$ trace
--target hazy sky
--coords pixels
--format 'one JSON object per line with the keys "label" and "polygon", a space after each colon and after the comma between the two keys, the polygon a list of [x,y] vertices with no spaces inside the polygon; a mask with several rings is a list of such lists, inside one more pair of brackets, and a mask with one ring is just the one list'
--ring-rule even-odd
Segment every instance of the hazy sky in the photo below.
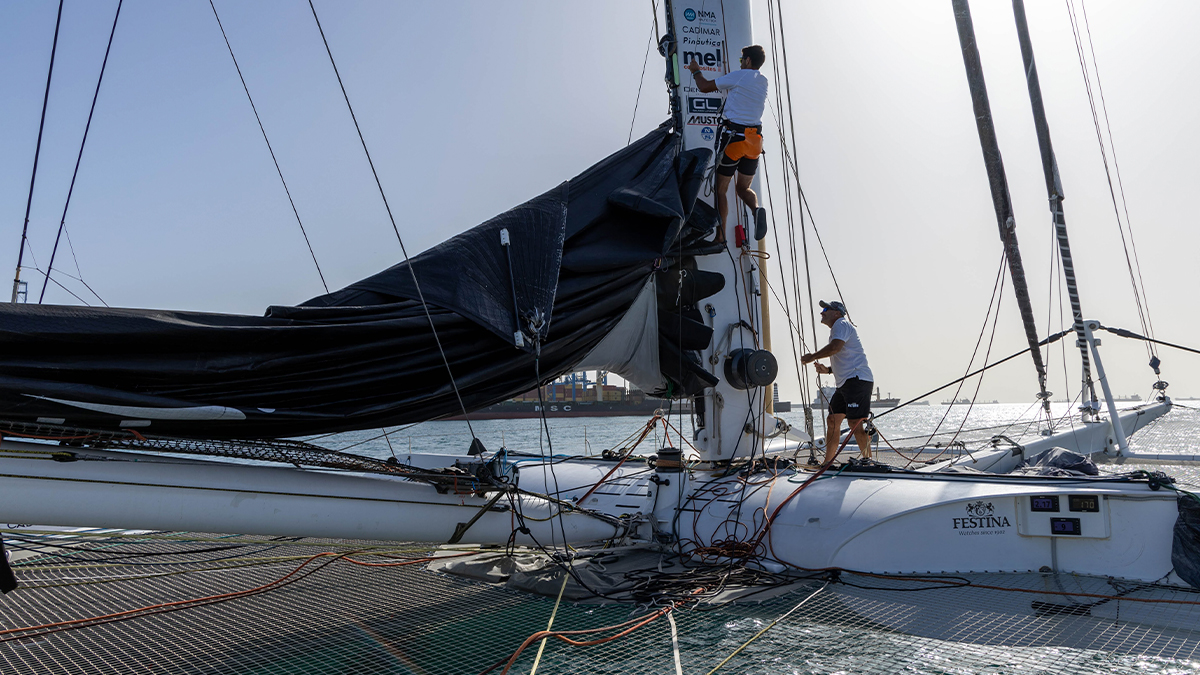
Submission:
{"label": "hazy sky", "polygon": [[[790,1],[783,3],[801,178],[834,272],[865,343],[878,385],[900,397],[915,395],[963,374],[980,331],[1001,255],[950,2]],[[316,6],[410,254],[423,250],[567,179],[617,149],[664,120],[667,110],[660,63],[653,51],[634,112],[652,20],[650,2],[331,2]],[[260,314],[270,304],[293,304],[324,292],[207,1],[125,2],[67,222],[83,279],[111,305]],[[1086,7],[1156,336],[1200,347],[1195,190],[1200,181],[1196,83],[1200,78],[1200,3],[1088,1]],[[395,263],[401,255],[308,7],[302,0],[245,3],[225,0],[216,4],[329,285],[338,288]],[[1065,2],[1028,0],[1027,11],[1061,175],[1085,314],[1113,326],[1140,329]],[[1059,303],[1049,301],[1053,239],[1011,7],[1003,0],[975,0],[971,6],[1041,335],[1059,330]],[[47,264],[117,2],[67,0],[32,211],[26,266]],[[15,267],[57,5],[47,1],[0,3],[0,264]],[[1102,351],[1117,393],[1148,393],[1152,380],[1144,347],[1109,335]],[[1027,356],[987,376],[980,397],[1030,401],[1037,385]],[[1164,373],[1175,396],[1200,396],[1200,357],[1163,349]],[[1025,346],[1015,304],[1007,288],[991,356],[1005,356]],[[780,379],[784,399],[799,397],[782,309],[774,306],[774,341],[784,367]],[[1067,382],[1060,348],[1049,356],[1056,399],[1076,389],[1078,352],[1067,342]],[[812,267],[815,294],[833,298],[833,280],[822,262]],[[768,172],[779,178],[777,136],[768,129]],[[758,3],[757,41],[767,45],[765,3]],[[54,267],[78,274],[65,242]],[[97,302],[80,283],[63,276],[61,282],[89,302]],[[28,268],[23,274],[36,298],[42,276]],[[51,285],[46,302],[78,303]]]}

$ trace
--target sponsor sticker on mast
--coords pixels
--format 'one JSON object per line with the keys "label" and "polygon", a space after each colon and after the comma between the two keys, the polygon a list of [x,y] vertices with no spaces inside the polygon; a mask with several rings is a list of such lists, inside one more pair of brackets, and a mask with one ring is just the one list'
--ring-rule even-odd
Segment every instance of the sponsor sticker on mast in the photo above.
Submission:
{"label": "sponsor sticker on mast", "polygon": [[687,148],[712,147],[716,138],[716,129],[724,98],[719,92],[700,92],[687,69],[688,63],[697,63],[706,79],[713,80],[729,72],[730,68],[722,10],[719,3],[685,2],[674,2],[669,5],[674,10],[673,23],[676,33],[678,62],[680,70],[680,107],[684,115],[684,143]]}

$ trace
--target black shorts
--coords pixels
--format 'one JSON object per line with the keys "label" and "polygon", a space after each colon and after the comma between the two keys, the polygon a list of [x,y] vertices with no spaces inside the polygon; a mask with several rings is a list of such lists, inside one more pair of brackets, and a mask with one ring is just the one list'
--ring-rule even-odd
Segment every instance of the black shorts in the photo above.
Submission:
{"label": "black shorts", "polygon": [[847,420],[854,420],[868,417],[870,412],[870,403],[875,383],[854,377],[846,380],[842,386],[837,389],[830,401],[830,414],[844,414]]}

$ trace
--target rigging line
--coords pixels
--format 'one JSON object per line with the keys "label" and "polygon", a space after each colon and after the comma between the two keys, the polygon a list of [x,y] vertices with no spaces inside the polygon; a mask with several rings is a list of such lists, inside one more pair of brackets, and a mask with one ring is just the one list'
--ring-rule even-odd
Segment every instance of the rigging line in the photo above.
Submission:
{"label": "rigging line", "polygon": [[[1053,320],[1053,315],[1055,282],[1058,278],[1059,270],[1059,262],[1061,255],[1056,255],[1055,250],[1057,246],[1057,234],[1053,228],[1051,228],[1051,249],[1050,253],[1051,265],[1050,273],[1048,277],[1047,316],[1047,326],[1046,330],[1049,331]],[[1043,358],[1049,371],[1049,363],[1050,349],[1048,346]]]}
{"label": "rigging line", "polygon": [[[780,140],[782,173],[784,185],[784,201],[792,263],[791,267],[794,296],[795,314],[799,321],[801,342],[803,345],[804,315],[801,306],[801,298],[795,228],[795,220],[792,204],[791,176],[787,169],[786,159],[789,155],[787,145],[787,132],[781,121],[783,106],[781,77],[783,72],[778,65],[773,65],[772,70],[775,83],[775,107],[779,112],[778,116],[772,110]],[[808,369],[797,360],[797,376],[800,381],[800,387],[805,413],[805,430],[811,435],[815,435],[812,422],[808,382],[801,374]],[[773,64],[782,64],[779,53],[774,16],[775,9],[773,1],[768,3],[769,26]],[[782,255],[780,255],[781,279],[786,290],[786,277],[783,276]],[[803,211],[800,211],[801,229],[804,230]],[[812,295],[810,282],[809,287],[809,302],[811,311]],[[813,328],[813,338],[816,345],[815,318]],[[805,249],[806,275],[808,271],[807,260],[807,249]],[[820,387],[821,375],[817,373],[817,386]],[[766,174],[766,166],[764,162],[764,181]]]}
{"label": "rigging line", "polygon": [[[543,387],[540,374],[540,353],[541,343],[539,338],[535,343],[535,352],[534,365],[542,424],[539,430],[539,451],[541,447],[540,441],[542,429],[544,430],[550,461],[542,461],[543,480],[547,494],[553,494],[555,498],[561,498],[562,492],[556,474],[553,459],[554,455],[551,434],[548,424],[546,406],[543,397]],[[569,543],[565,530],[565,515],[561,507],[557,512],[559,519],[559,527],[562,535],[564,549],[568,550]],[[554,544],[554,532],[552,524],[550,528],[552,547]],[[552,479],[554,486],[554,492],[550,492],[550,483]],[[549,473],[549,481],[546,475],[548,467]],[[547,459],[544,454],[543,460]],[[552,519],[554,514],[550,514]]]}
{"label": "rigging line", "polygon": [[65,234],[67,239],[67,250],[71,252],[71,257],[76,265],[76,272],[80,276],[72,276],[59,269],[59,273],[68,276],[77,281],[83,284],[86,289],[99,300],[101,304],[107,307],[108,305],[104,299],[100,297],[100,293],[96,293],[95,289],[88,285],[88,282],[83,280],[83,269],[79,269],[79,258],[74,251],[74,244],[71,243],[71,233],[70,229],[62,228],[62,234]]}
{"label": "rigging line", "polygon": [[476,439],[470,417],[465,406],[451,367],[439,337],[433,320],[397,225],[369,151],[332,53],[312,1],[308,0],[309,5],[340,87],[379,191],[391,224],[400,245],[404,259],[410,273],[419,300],[431,329],[431,332],[450,379],[451,385],[472,437]]}
{"label": "rigging line", "polygon": [[[53,281],[55,286],[57,286],[68,293],[71,293],[71,297],[90,307],[91,305],[89,301],[79,297],[76,293],[62,284],[58,279],[52,279],[48,273],[44,273],[41,268],[35,267],[34,270],[45,277],[47,281]],[[87,286],[85,282],[83,286]]]}
{"label": "rigging line", "polygon": [[[804,228],[804,214],[808,214],[808,220],[811,224],[827,267],[830,273],[835,287],[835,291],[839,299],[844,301],[844,299],[825,246],[816,226],[815,220],[803,189],[799,184],[798,165],[795,159],[788,151],[785,146],[782,151],[787,160],[784,164],[785,170],[789,169],[794,173],[798,183],[797,187],[801,208],[801,219],[802,233],[807,232]],[[811,272],[806,264],[810,289],[809,293],[811,299]],[[808,259],[807,245],[805,247],[805,259]],[[814,324],[814,340],[816,338]],[[806,235],[803,241],[807,242]]]}
{"label": "rigging line", "polygon": [[1200,350],[1144,336],[1125,329],[1108,327],[1102,325],[1101,328],[1106,331],[1119,336],[1129,338],[1141,340],[1153,343],[1157,345],[1165,346],[1192,353],[1200,354]]}
{"label": "rigging line", "polygon": [[[781,5],[769,2],[769,10],[772,40],[772,52],[780,66],[774,69],[776,73],[777,105],[782,116],[784,87],[779,84],[781,74],[786,86],[788,119],[791,132],[791,147],[790,152],[786,141],[787,135],[781,119],[777,118],[777,126],[780,137],[786,177],[789,167],[796,181],[800,219],[801,242],[804,255],[809,312],[814,345],[819,343],[816,331],[817,322],[813,290],[812,276],[805,218],[806,211],[832,279],[839,299],[844,299],[834,272],[805,196],[799,174],[794,126],[794,107],[791,99],[789,69]],[[800,294],[798,272],[793,264],[797,309],[798,316],[804,316],[799,306]],[[794,231],[792,237],[792,253],[794,261],[799,259],[795,249]],[[779,40],[775,40],[776,15],[779,29]],[[817,387],[820,392],[822,377],[817,373]],[[804,403],[805,411],[811,410],[806,396]],[[782,49],[782,59],[776,47],[777,41]],[[821,404],[821,412],[825,410],[824,399]],[[789,219],[791,204],[789,195]],[[809,415],[806,411],[806,426]]]}
{"label": "rigging line", "polygon": [[[1062,276],[1058,276],[1059,319],[1059,325],[1060,331],[1065,330],[1065,318],[1064,295],[1063,289],[1064,281]],[[1067,367],[1066,344],[1060,343],[1062,365],[1064,377],[1064,387],[1066,391],[1070,391],[1070,380]],[[1089,394],[1081,389],[1079,396],[1080,402]],[[1058,264],[1061,270],[1061,259]]]}
{"label": "rigging line", "polygon": [[1078,21],[1071,0],[1066,1],[1079,61],[1091,112],[1095,131],[1105,171],[1106,178],[1122,244],[1128,271],[1140,322],[1144,331],[1149,332],[1146,312],[1138,286],[1123,225],[1111,174],[1106,150],[1100,125],[1090,78],[1086,64],[1086,59],[1078,26]]}
{"label": "rigging line", "polygon": [[[777,261],[780,272],[780,284],[783,294],[782,306],[789,325],[789,333],[794,363],[799,364],[795,333],[797,332],[788,304],[787,287],[780,242],[773,203],[773,199],[770,181],[767,176],[766,162],[763,162],[763,181],[766,187],[768,206],[770,207],[772,230],[774,237],[777,254]],[[797,364],[796,370],[798,386],[802,397],[806,394],[805,379],[801,373],[801,367]],[[774,289],[768,281],[767,288],[773,293]]]}
{"label": "rigging line", "polygon": [[648,40],[643,66],[633,112],[633,116],[627,141],[627,146],[630,145],[637,113],[640,102],[640,96],[644,83],[644,79],[650,51],[652,45],[656,42],[655,37],[658,33],[657,16],[657,0],[652,0],[652,12],[654,16],[654,30],[651,36]]}
{"label": "rigging line", "polygon": [[822,585],[785,613],[769,623],[748,640],[737,648],[727,657],[711,670],[706,675],[712,675],[724,666],[753,642],[769,630],[799,609],[827,587],[831,581],[826,580]]}
{"label": "rigging line", "polygon": [[[992,328],[987,347],[982,361],[986,364],[993,346],[998,325],[1004,286],[1001,280],[998,294],[996,298],[996,306],[992,321]],[[984,376],[981,372],[971,401],[957,430],[948,444],[953,444],[961,433],[978,398]],[[1047,407],[1046,413],[1047,425],[1052,425],[1052,421]],[[1038,348],[1040,353],[1040,344]]]}
{"label": "rigging line", "polygon": [[43,301],[61,237],[65,226],[65,221],[89,131],[101,86],[122,6],[124,0],[119,0],[97,83],[88,116],[79,151],[66,198],[60,223],[46,270],[46,274],[38,301],[39,305]]}
{"label": "rigging line", "polygon": [[[917,401],[939,392],[992,368],[1023,355],[1029,352],[1031,348],[1028,347],[1006,357],[967,374],[962,377],[915,397],[911,400],[894,408],[880,413],[874,416],[877,419]],[[1072,328],[1047,337],[1038,343],[1039,346],[1057,341],[1065,336],[1074,332]],[[910,438],[926,437],[923,435]]]}
{"label": "rigging line", "polygon": [[[794,117],[794,107],[791,96],[789,65],[787,54],[787,45],[784,22],[782,14],[782,3],[775,3],[778,17],[780,42],[783,56],[783,78],[786,85],[786,96],[788,104],[789,129],[791,137],[792,152],[791,153],[800,202],[803,207],[801,214],[801,230],[805,243],[806,272],[809,286],[810,313],[816,313],[812,295],[811,271],[809,271],[806,233],[803,216],[807,212],[809,222],[818,241],[839,298],[844,302],[844,298],[824,245],[817,228],[799,176]],[[815,331],[816,319],[814,315],[811,319],[814,333],[814,345],[817,341]]]}
{"label": "rigging line", "polygon": [[83,270],[79,268],[79,258],[74,251],[74,244],[71,243],[71,233],[70,229],[63,228],[61,234],[65,234],[67,239],[67,250],[71,252],[71,257],[76,265],[76,272],[79,276],[72,276],[59,269],[59,274],[69,276],[80,283],[99,300],[101,304],[107,307],[108,303],[96,291],[96,289],[91,287],[88,282],[83,280]]}
{"label": "rigging line", "polygon": [[38,134],[27,202],[12,292],[11,302],[16,303],[20,284],[20,273],[27,241],[27,236],[33,195],[48,103],[49,96],[63,6],[63,0],[60,0],[57,14],[56,23],[44,95]]}
{"label": "rigging line", "polygon": [[[974,363],[980,346],[987,329],[987,325],[992,316],[993,306],[998,314],[999,308],[998,295],[1002,294],[1007,258],[1006,249],[1002,249],[1000,262],[986,314],[975,346],[967,366],[969,370]],[[933,431],[921,445],[928,445],[938,433],[953,409],[953,405],[949,405]],[[968,375],[956,381],[958,386],[951,398],[952,401],[957,401],[962,389],[962,383],[970,376]],[[982,373],[983,369],[976,372]]]}
{"label": "rigging line", "polygon": [[310,241],[302,222],[292,196],[284,178],[276,156],[270,143],[266,132],[243,75],[214,4],[214,0],[209,0],[210,4],[232,60],[249,102],[282,184],[315,266],[326,293],[329,293],[329,289]]}
{"label": "rigging line", "polygon": [[[59,274],[81,283],[91,291],[93,295],[97,295],[95,293],[85,281],[80,277],[75,276],[63,271],[60,268]],[[37,271],[41,274],[47,274],[37,267],[32,268]],[[63,286],[60,282],[55,281],[56,285]],[[90,306],[90,304],[85,301],[81,300],[86,305]],[[78,298],[80,296],[74,296]],[[100,302],[103,302],[102,298]],[[99,296],[96,297],[99,298]]]}
{"label": "rigging line", "polygon": [[1146,294],[1130,218],[1119,167],[1119,163],[1112,132],[1096,58],[1088,20],[1085,0],[1080,0],[1083,16],[1083,22],[1088,41],[1088,46],[1091,53],[1093,70],[1096,77],[1097,90],[1100,95],[1101,107],[1109,140],[1109,147],[1113,156],[1114,172],[1116,176],[1122,205],[1125,215],[1125,223],[1130,235],[1130,243],[1133,250],[1133,259],[1137,269],[1137,276],[1144,302],[1146,303],[1146,318],[1150,336],[1154,335],[1152,323],[1152,319],[1148,305],[1148,298]]}

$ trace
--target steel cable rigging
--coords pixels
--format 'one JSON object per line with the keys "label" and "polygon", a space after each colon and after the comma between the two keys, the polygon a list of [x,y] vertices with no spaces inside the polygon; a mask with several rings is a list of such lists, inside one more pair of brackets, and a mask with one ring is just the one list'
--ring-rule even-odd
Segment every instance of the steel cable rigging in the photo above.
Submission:
{"label": "steel cable rigging", "polygon": [[215,7],[214,0],[209,0],[210,4],[224,40],[257,122],[292,209],[321,281],[326,293],[328,293],[329,289],[310,241],[281,169],[251,95],[222,23]]}
{"label": "steel cable rigging", "polygon": [[47,108],[61,23],[63,0],[60,0],[59,4],[45,89],[33,164],[27,201],[12,291],[11,302],[17,302],[21,283],[20,276],[24,253],[27,243],[27,236],[38,165],[44,129]]}
{"label": "steel cable rigging", "polygon": [[[70,203],[97,102],[121,11],[123,0],[119,0],[109,37],[83,135],[65,202],[62,215],[50,258],[46,268],[42,288],[37,302],[41,304],[44,299],[47,287],[60,241],[65,229],[65,222]],[[85,283],[89,290],[93,290]]]}
{"label": "steel cable rigging", "polygon": [[[1100,109],[1097,109],[1092,82],[1087,66],[1087,58],[1079,28],[1079,21],[1072,0],[1065,0],[1074,38],[1078,58],[1092,116],[1094,127],[1108,186],[1140,322],[1143,332],[1152,337],[1153,330],[1149,309],[1126,202],[1108,116],[1105,104],[1093,45],[1087,19],[1085,2],[1080,0],[1088,45],[1096,80],[1095,89],[1100,95]],[[1125,218],[1123,224],[1116,190],[1113,184],[1114,172],[1120,189],[1120,202],[1124,209]],[[1156,359],[1157,355],[1152,343],[1147,342],[1147,350],[1152,359]],[[1107,147],[1100,124],[1102,114],[1108,135]],[[1113,157],[1113,166],[1110,170],[1108,155],[1111,150]],[[1128,242],[1125,236],[1128,229]]]}
{"label": "steel cable rigging", "polygon": [[450,383],[468,426],[472,439],[477,439],[451,367],[439,337],[423,293],[397,225],[369,151],[332,53],[314,6],[312,0],[308,0],[310,8],[347,106],[370,168],[376,183],[392,227],[400,245],[404,260],[409,271],[420,302],[439,353],[449,377]]}

